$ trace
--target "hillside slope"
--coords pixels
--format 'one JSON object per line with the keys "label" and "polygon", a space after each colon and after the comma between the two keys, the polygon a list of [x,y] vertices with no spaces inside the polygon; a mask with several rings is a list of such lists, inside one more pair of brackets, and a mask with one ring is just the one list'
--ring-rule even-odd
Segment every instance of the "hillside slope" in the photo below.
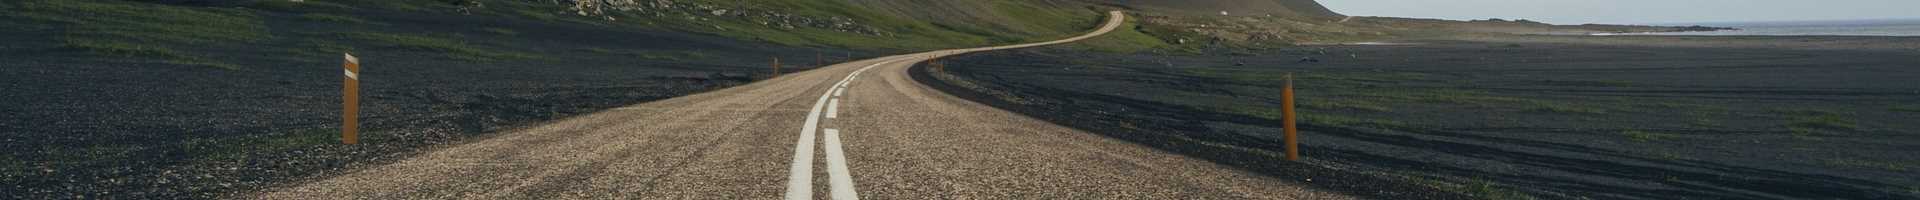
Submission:
{"label": "hillside slope", "polygon": [[1056,0],[1027,1],[1005,0],[977,1],[923,0],[847,0],[856,6],[877,12],[914,20],[927,22],[943,28],[980,35],[985,35],[1007,39],[1040,36],[1054,36],[1073,33],[1092,27],[1097,24],[1097,19],[1089,16],[1097,16],[1103,11],[1084,8],[1084,4],[1076,2]]}
{"label": "hillside slope", "polygon": [[[1064,37],[1078,30],[1093,27],[1101,12],[1084,7],[1085,3],[1065,0],[1039,1],[996,0],[986,1],[890,1],[868,0],[775,0],[753,1],[723,0],[666,0],[648,1],[612,0],[512,0],[518,2],[572,6],[567,10],[553,13],[603,18],[607,21],[643,24],[654,28],[717,35],[746,40],[757,40],[796,46],[823,46],[894,51],[926,50],[948,47],[990,45]],[[482,2],[492,0],[464,0]]]}
{"label": "hillside slope", "polygon": [[1341,15],[1321,5],[1313,0],[1089,0],[1093,2],[1114,5],[1121,5],[1140,9],[1183,13],[1190,14],[1216,14],[1223,11],[1231,15],[1271,15],[1294,16],[1329,17],[1340,17]]}

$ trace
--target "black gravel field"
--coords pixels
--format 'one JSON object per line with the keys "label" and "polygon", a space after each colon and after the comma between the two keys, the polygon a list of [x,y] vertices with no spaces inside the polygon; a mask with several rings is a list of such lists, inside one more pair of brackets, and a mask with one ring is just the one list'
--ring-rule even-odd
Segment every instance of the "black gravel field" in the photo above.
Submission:
{"label": "black gravel field", "polygon": [[[62,47],[60,38],[67,35],[59,26],[7,19],[0,42],[0,89],[0,154],[0,199],[150,199],[211,198],[246,192],[400,158],[422,149],[481,138],[493,133],[598,110],[701,92],[747,83],[769,74],[769,57],[780,56],[790,72],[811,68],[817,51],[839,60],[845,55],[866,56],[870,53],[789,47],[710,36],[624,27],[492,17],[365,10],[351,13],[372,23],[316,23],[291,13],[257,12],[273,33],[269,40],[239,43],[205,43],[172,50],[209,55],[238,66],[234,69],[179,65],[143,57],[105,55]],[[362,145],[339,145],[343,52],[316,51],[317,47],[347,47],[362,60]],[[349,36],[362,35],[430,35],[460,42],[455,47],[479,50],[421,48],[439,44],[399,45]],[[462,58],[448,55],[465,51],[513,52],[511,57]]]}
{"label": "black gravel field", "polygon": [[[1025,50],[965,55],[945,60],[945,71],[923,66],[914,70],[916,79],[955,94],[1034,117],[1228,165],[1347,192],[1390,199],[1913,199],[1920,198],[1920,130],[1920,80],[1920,52],[1905,49],[1799,50],[1788,48],[1728,48],[1423,41],[1405,45],[1311,46],[1179,56],[1091,53],[1061,49]],[[1296,77],[1301,115],[1303,162],[1283,161],[1278,90],[1289,72]]]}

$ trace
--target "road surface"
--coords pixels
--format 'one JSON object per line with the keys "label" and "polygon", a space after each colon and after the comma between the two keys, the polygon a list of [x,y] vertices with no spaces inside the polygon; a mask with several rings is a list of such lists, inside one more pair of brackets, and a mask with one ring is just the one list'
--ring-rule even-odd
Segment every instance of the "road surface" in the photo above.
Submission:
{"label": "road surface", "polygon": [[1101,35],[1122,25],[1125,16],[1116,10],[1101,29],[1083,36],[1042,43],[939,51],[883,57],[840,64],[726,89],[612,109],[505,133],[489,139],[434,150],[387,165],[370,167],[254,195],[261,199],[856,199],[1349,199],[1353,198],[1049,123],[952,96],[912,81],[906,71],[915,63],[945,55],[1065,43]]}

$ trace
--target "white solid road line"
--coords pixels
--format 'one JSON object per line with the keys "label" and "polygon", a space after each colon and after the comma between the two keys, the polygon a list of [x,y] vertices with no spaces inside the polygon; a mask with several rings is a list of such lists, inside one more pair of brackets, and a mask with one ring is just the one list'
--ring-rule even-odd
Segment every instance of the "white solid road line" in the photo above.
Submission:
{"label": "white solid road line", "polygon": [[838,98],[834,98],[829,101],[827,108],[826,106],[827,114],[827,118],[837,118],[837,108],[839,104],[839,100]]}
{"label": "white solid road line", "polygon": [[839,138],[839,131],[835,129],[825,129],[825,136],[824,140],[826,161],[829,175],[830,191],[830,196],[835,200],[857,200],[858,196],[855,191],[849,168]]}
{"label": "white solid road line", "polygon": [[[784,199],[795,200],[812,199],[812,177],[813,155],[815,138],[823,108],[826,107],[834,90],[831,89],[823,92],[811,109],[803,125],[803,129],[796,145],[792,163],[790,163],[790,170],[789,179]],[[863,71],[884,64],[894,62],[899,60],[886,60],[865,67],[855,72]],[[849,74],[846,78],[836,84],[834,88],[846,85],[853,78],[853,74]],[[847,180],[847,195],[852,195],[851,181],[850,176]],[[841,162],[844,168],[844,160]],[[838,144],[838,140],[833,143]]]}
{"label": "white solid road line", "polygon": [[785,199],[792,200],[812,199],[812,191],[811,187],[812,179],[812,166],[815,137],[815,132],[819,120],[821,108],[825,106],[825,101],[829,98],[827,94],[823,94],[810,111],[803,125],[803,130],[796,144],[793,160],[790,166],[790,174]]}
{"label": "white solid road line", "polygon": [[846,89],[843,87],[835,89],[835,92],[833,96],[838,97],[842,96],[844,92]]}
{"label": "white solid road line", "polygon": [[[954,53],[1030,47],[1065,43],[1093,37],[1116,28],[1125,19],[1120,11],[1112,11],[1106,25],[1096,32],[1067,39],[1048,42],[942,51],[877,58],[877,62],[854,71],[822,93],[810,111],[803,125],[803,129],[795,150],[794,159],[790,166],[790,174],[785,199],[791,200],[812,199],[812,164],[815,133],[819,127],[821,112],[826,109],[830,118],[836,118],[838,98],[832,98],[843,92],[861,73],[878,66],[894,62],[920,58],[917,62],[940,56],[953,55]],[[836,129],[826,129],[826,140],[830,189],[832,199],[857,199],[858,197],[855,190]],[[831,103],[834,107],[827,107]]]}

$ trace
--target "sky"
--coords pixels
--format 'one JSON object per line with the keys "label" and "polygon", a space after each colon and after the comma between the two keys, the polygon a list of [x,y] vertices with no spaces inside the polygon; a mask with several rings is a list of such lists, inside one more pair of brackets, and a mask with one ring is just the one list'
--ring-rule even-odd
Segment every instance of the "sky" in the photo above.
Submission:
{"label": "sky", "polygon": [[1496,18],[1511,19],[1527,19],[1556,24],[1606,23],[1611,24],[1659,24],[1774,21],[1852,20],[1859,19],[1920,19],[1920,0],[1317,0],[1322,4],[1339,13],[1354,16],[1381,16],[1452,19],[1458,20]]}

